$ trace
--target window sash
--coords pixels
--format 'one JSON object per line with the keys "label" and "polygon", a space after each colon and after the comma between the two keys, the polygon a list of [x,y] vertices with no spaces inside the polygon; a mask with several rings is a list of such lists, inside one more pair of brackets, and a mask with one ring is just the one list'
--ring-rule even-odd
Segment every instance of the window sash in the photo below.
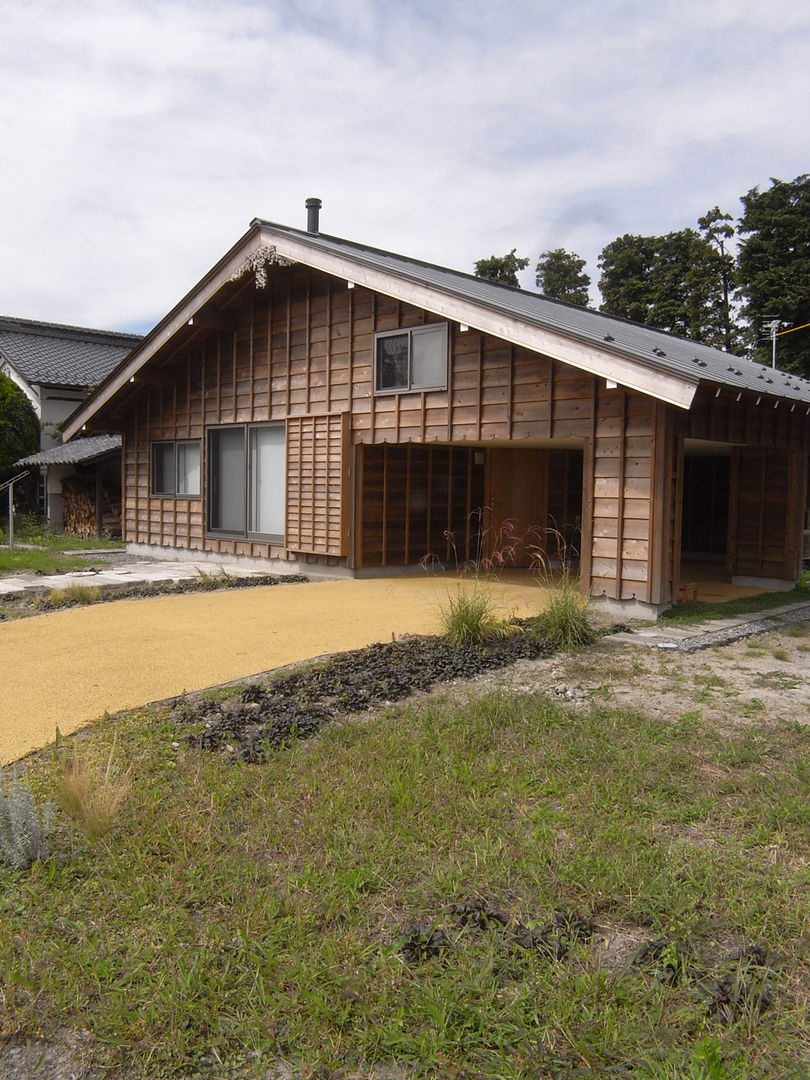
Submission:
{"label": "window sash", "polygon": [[378,394],[406,392],[413,390],[445,389],[447,385],[448,345],[447,323],[436,323],[407,329],[380,333],[375,336],[374,392]]}
{"label": "window sash", "polygon": [[175,494],[175,444],[171,442],[154,442],[151,447],[152,461],[152,494],[156,495],[171,496]]}
{"label": "window sash", "polygon": [[200,440],[152,442],[151,447],[151,495],[161,497],[200,497],[201,445]]}
{"label": "window sash", "polygon": [[189,440],[176,443],[176,490],[179,495],[199,497],[200,493],[201,467],[201,446],[199,440]]}
{"label": "window sash", "polygon": [[210,531],[243,537],[259,536],[283,539],[285,527],[286,463],[286,432],[284,423],[212,427],[208,429],[208,527]]}

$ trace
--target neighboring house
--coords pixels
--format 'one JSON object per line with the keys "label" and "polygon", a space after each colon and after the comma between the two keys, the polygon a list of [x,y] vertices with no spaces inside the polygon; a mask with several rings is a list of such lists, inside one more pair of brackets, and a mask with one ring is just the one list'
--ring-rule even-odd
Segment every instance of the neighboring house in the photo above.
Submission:
{"label": "neighboring house", "polygon": [[20,386],[33,406],[40,424],[40,452],[58,447],[60,452],[54,458],[43,454],[24,459],[24,464],[36,464],[40,469],[40,505],[43,514],[57,530],[62,527],[62,479],[75,474],[75,466],[83,460],[81,456],[66,458],[57,429],[61,423],[93,389],[106,379],[114,369],[141,340],[141,336],[82,328],[0,316],[0,371]]}
{"label": "neighboring house", "polygon": [[124,536],[138,550],[199,558],[248,557],[374,576],[416,566],[430,553],[446,564],[488,553],[502,521],[531,540],[515,551],[518,564],[527,564],[538,546],[557,556],[556,529],[578,546],[582,586],[626,612],[652,613],[678,600],[682,557],[702,558],[738,580],[786,588],[800,573],[810,431],[810,383],[720,351],[617,319],[321,233],[315,203],[305,231],[259,220],[65,423],[66,437],[81,430],[124,435]]}

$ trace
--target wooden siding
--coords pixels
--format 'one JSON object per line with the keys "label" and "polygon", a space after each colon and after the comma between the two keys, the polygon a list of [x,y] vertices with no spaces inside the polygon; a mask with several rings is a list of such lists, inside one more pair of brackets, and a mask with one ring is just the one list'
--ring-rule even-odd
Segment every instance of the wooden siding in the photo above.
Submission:
{"label": "wooden siding", "polygon": [[292,553],[306,553],[343,557],[348,554],[347,525],[351,494],[348,482],[349,413],[316,416],[290,417],[287,422],[286,547]]}
{"label": "wooden siding", "polygon": [[586,460],[590,459],[593,481],[587,514],[590,543],[583,539],[583,546],[589,549],[591,587],[594,593],[617,599],[636,599],[645,602],[658,602],[653,595],[651,570],[652,534],[656,513],[653,478],[656,448],[656,423],[660,421],[655,401],[638,394],[618,389],[598,394],[592,437],[586,446]]}

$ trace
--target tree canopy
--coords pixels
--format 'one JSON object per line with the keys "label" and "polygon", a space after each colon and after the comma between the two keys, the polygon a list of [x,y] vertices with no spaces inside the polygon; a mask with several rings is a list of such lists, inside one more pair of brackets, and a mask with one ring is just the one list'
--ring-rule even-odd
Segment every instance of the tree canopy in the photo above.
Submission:
{"label": "tree canopy", "polygon": [[21,389],[7,376],[0,374],[0,482],[10,479],[19,469],[14,468],[14,462],[37,451],[39,439],[39,427],[36,415],[29,401]]}
{"label": "tree canopy", "polygon": [[781,328],[796,332],[782,333],[777,337],[777,366],[810,377],[810,327],[799,329],[810,322],[810,176],[804,174],[789,182],[771,178],[771,187],[764,191],[754,188],[742,197],[743,210],[738,229],[741,238],[737,260],[738,283],[743,300],[742,312],[749,325],[749,343],[754,346],[762,362],[770,364],[771,346],[766,325],[772,320],[780,320]]}
{"label": "tree canopy", "polygon": [[[754,349],[762,363],[771,363],[770,324],[778,319],[777,367],[810,377],[810,175],[804,174],[791,181],[772,179],[768,190],[753,189],[740,199],[744,210],[735,228],[732,216],[715,206],[697,220],[697,228],[687,227],[658,236],[623,234],[604,246],[598,259],[601,311],[732,352]],[[549,298],[587,307],[589,280],[585,260],[561,247],[541,252],[535,269],[537,286]],[[515,247],[508,255],[479,260],[475,265],[476,276],[517,287],[517,273],[528,265],[528,259],[517,256]]]}
{"label": "tree canopy", "polygon": [[[0,483],[10,479],[22,470],[14,466],[14,462],[36,452],[39,447],[39,425],[35,412],[22,390],[7,376],[0,374]],[[36,469],[19,486],[15,486],[14,499],[17,509],[33,510],[36,506]],[[0,513],[5,517],[7,502],[5,494],[0,502]]]}
{"label": "tree canopy", "polygon": [[728,316],[728,291],[724,292],[724,273],[726,265],[712,242],[691,227],[658,236],[635,236],[626,234],[605,246],[599,257],[600,278],[599,285],[603,300],[600,310],[717,347],[723,347],[729,339]]}
{"label": "tree canopy", "polygon": [[508,286],[519,287],[517,273],[527,267],[529,263],[528,257],[521,257],[516,255],[516,250],[514,247],[506,256],[494,256],[476,261],[474,270],[475,276]]}
{"label": "tree canopy", "polygon": [[584,307],[588,305],[591,279],[584,269],[586,264],[583,258],[562,248],[557,248],[541,253],[536,266],[536,284],[543,294],[552,299],[559,300]]}

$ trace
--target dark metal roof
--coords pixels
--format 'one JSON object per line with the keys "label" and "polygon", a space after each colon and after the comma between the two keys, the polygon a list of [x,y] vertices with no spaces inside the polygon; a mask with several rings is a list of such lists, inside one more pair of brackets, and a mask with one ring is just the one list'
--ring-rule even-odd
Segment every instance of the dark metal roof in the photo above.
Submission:
{"label": "dark metal roof", "polygon": [[548,330],[555,331],[608,352],[640,361],[655,370],[701,382],[810,403],[810,381],[726,352],[635,323],[588,309],[549,299],[539,294],[493,283],[470,275],[321,233],[311,233],[255,218],[253,224],[370,268],[420,284]]}
{"label": "dark metal roof", "polygon": [[59,446],[29,456],[14,463],[15,466],[89,463],[120,449],[122,444],[121,435],[101,435],[78,438]]}
{"label": "dark metal roof", "polygon": [[46,384],[60,386],[94,386],[102,382],[142,339],[140,335],[125,334],[0,316],[0,360],[7,360],[29,384]]}

